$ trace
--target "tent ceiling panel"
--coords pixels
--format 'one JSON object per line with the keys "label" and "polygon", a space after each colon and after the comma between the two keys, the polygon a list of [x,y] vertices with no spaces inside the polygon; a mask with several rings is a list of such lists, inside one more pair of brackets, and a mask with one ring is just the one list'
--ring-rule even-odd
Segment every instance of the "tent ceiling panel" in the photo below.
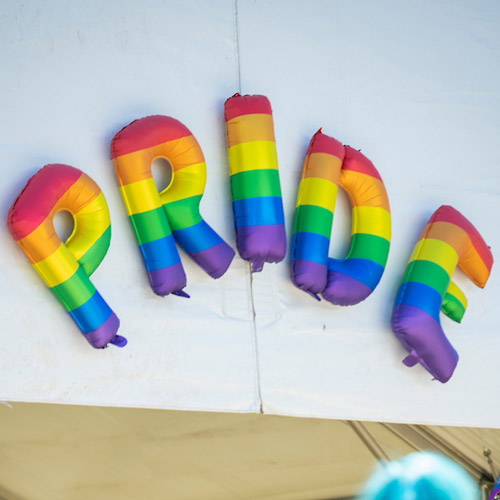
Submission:
{"label": "tent ceiling panel", "polygon": [[[282,417],[257,414],[232,414],[16,403],[10,408],[0,405],[0,499],[5,500],[104,500],[166,497],[181,500],[201,499],[208,500],[320,500],[349,497],[356,493],[376,464],[375,459],[348,422],[329,420]],[[432,431],[460,443],[460,449],[472,460],[481,460],[483,441],[492,449],[496,467],[500,464],[497,453],[500,430],[485,430],[482,440],[475,429],[449,428],[433,428]],[[423,444],[410,444],[384,425],[372,422],[363,424],[391,460],[406,454]]]}

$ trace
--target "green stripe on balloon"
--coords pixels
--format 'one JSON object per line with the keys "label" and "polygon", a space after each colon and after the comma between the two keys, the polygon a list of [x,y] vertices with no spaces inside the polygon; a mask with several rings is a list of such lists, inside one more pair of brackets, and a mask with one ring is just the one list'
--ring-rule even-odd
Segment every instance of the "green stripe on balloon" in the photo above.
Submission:
{"label": "green stripe on balloon", "polygon": [[79,307],[88,301],[92,296],[97,291],[80,265],[76,271],[72,276],[62,283],[50,289],[58,299],[67,311],[71,311]]}
{"label": "green stripe on balloon", "polygon": [[433,262],[425,260],[414,260],[408,264],[404,275],[402,279],[402,283],[407,281],[425,284],[431,287],[442,296],[443,298],[450,283],[450,278],[447,272],[439,265]]}
{"label": "green stripe on balloon", "polygon": [[351,246],[347,258],[355,258],[371,260],[385,267],[389,251],[390,243],[387,239],[376,235],[364,233],[353,233],[351,240]]}
{"label": "green stripe on balloon", "polygon": [[233,201],[243,199],[261,197],[280,197],[281,193],[278,169],[264,169],[262,170],[253,170],[240,172],[231,176],[231,191]]}
{"label": "green stripe on balloon", "polygon": [[[143,244],[149,242],[157,240],[163,237],[169,236],[171,232],[170,228],[166,220],[163,207],[161,207],[156,209],[141,213],[133,214],[129,217],[136,233],[139,244]],[[139,227],[141,231],[137,231]]]}
{"label": "green stripe on balloon", "polygon": [[89,277],[97,268],[106,254],[110,244],[111,234],[111,226],[109,226],[103,233],[78,261],[80,265]]}
{"label": "green stripe on balloon", "polygon": [[441,307],[441,311],[448,317],[454,321],[460,323],[465,313],[465,309],[463,305],[455,296],[450,293],[446,293],[443,299]]}
{"label": "green stripe on balloon", "polygon": [[310,232],[323,235],[327,238],[330,238],[331,231],[333,220],[333,213],[325,208],[313,205],[300,205],[296,208],[293,229],[293,233],[304,232]]}
{"label": "green stripe on balloon", "polygon": [[199,212],[199,206],[202,196],[203,195],[197,195],[163,205],[163,207],[167,215],[168,221],[173,231],[183,229],[191,226],[200,222],[202,218]]}

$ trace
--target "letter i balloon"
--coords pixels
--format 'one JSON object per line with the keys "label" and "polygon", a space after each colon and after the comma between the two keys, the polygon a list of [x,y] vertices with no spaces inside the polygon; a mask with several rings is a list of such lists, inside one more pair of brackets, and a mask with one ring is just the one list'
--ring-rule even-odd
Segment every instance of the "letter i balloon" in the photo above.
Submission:
{"label": "letter i balloon", "polygon": [[[127,343],[125,338],[116,334],[120,321],[88,279],[100,264],[108,250],[111,234],[109,211],[104,196],[95,182],[88,176],[76,168],[60,164],[52,164],[44,167],[31,177],[11,207],[8,214],[8,226],[11,234],[35,270],[71,316],[88,342],[95,348],[104,348],[110,343],[120,347]],[[61,241],[54,228],[53,219],[56,213],[65,210],[72,214],[74,222],[74,231],[65,243]]]}
{"label": "letter i balloon", "polygon": [[225,102],[224,106],[232,202],[238,252],[243,259],[251,263],[253,272],[262,270],[264,263],[277,263],[282,261],[286,254],[286,238],[283,207],[280,184],[272,112],[270,102],[265,96],[236,94]]}

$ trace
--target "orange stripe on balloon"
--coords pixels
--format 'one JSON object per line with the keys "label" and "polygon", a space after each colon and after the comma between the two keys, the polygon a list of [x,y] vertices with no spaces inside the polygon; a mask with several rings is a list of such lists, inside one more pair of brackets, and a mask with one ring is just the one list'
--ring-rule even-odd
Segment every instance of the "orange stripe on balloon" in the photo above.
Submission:
{"label": "orange stripe on balloon", "polygon": [[464,238],[468,238],[467,233],[461,228],[455,224],[447,222],[433,222],[427,224],[419,238],[419,241],[424,238],[429,239],[438,239],[444,241],[454,248],[458,255],[461,250],[460,250],[463,244]]}
{"label": "orange stripe on balloon", "polygon": [[64,193],[54,207],[51,213],[57,213],[63,206],[67,207],[71,207],[71,213],[75,214],[86,207],[91,202],[99,196],[101,192],[100,188],[96,184],[89,176],[84,173],[83,172],[79,179],[75,182],[73,186]]}
{"label": "orange stripe on balloon", "polygon": [[341,169],[342,160],[336,156],[326,153],[312,153],[306,157],[306,159],[301,178],[318,178],[326,180],[338,185]]}
{"label": "orange stripe on balloon", "polygon": [[118,182],[120,186],[129,184],[151,178],[151,165],[155,158],[164,158],[168,160],[174,172],[179,170],[205,161],[202,151],[197,141],[193,135],[189,135],[178,139],[161,143],[153,147],[124,155],[113,159],[113,162]]}
{"label": "orange stripe on balloon", "polygon": [[449,222],[455,224],[464,230],[470,238],[472,244],[483,261],[489,273],[491,270],[493,262],[493,257],[490,249],[487,245],[477,229],[459,212],[451,206],[442,206],[432,219],[432,222]]}
{"label": "orange stripe on balloon", "polygon": [[380,207],[390,212],[389,202],[386,190],[382,181],[370,175],[351,170],[346,170],[342,168],[339,181],[340,185],[346,192],[353,206],[363,206]]}
{"label": "orange stripe on balloon", "polygon": [[270,141],[275,142],[273,119],[272,115],[268,114],[249,114],[236,117],[226,122],[227,138],[227,148],[244,142],[259,141]]}
{"label": "orange stripe on balloon", "polygon": [[[480,234],[462,214],[450,206],[441,206],[433,215],[420,235],[419,241],[423,239],[438,239],[452,246],[457,253],[458,257],[458,266],[469,278],[473,283],[482,288],[484,287],[489,277],[493,260],[492,253]],[[482,254],[478,252],[478,248],[482,248]],[[474,235],[475,241],[472,240],[471,235]]]}
{"label": "orange stripe on balloon", "polygon": [[26,237],[17,241],[18,246],[22,249],[29,261],[33,264],[43,260],[47,258],[57,250],[61,244],[61,240],[54,231],[52,223],[50,222],[52,215],[48,218]]}

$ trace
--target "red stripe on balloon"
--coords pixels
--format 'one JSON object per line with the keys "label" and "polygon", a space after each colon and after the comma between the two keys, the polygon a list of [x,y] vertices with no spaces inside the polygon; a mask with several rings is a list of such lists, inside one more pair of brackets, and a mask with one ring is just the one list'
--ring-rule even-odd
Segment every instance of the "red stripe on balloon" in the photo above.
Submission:
{"label": "red stripe on balloon", "polygon": [[341,160],[344,158],[344,148],[342,144],[334,138],[322,133],[322,129],[319,129],[313,136],[310,142],[306,155],[309,155],[313,153],[323,153],[330,154],[337,157]]}
{"label": "red stripe on balloon", "polygon": [[111,157],[114,158],[141,150],[156,146],[165,142],[171,141],[192,135],[188,128],[179,121],[171,117],[159,115],[153,115],[136,120],[131,123],[118,132],[111,141]]}
{"label": "red stripe on balloon", "polygon": [[342,166],[342,170],[347,170],[354,171],[368,175],[377,179],[383,182],[377,170],[374,166],[373,163],[360,152],[349,146],[345,146],[345,156],[344,161]]}
{"label": "red stripe on balloon", "polygon": [[51,164],[43,167],[39,172],[29,179],[26,185],[14,202],[8,213],[8,226],[13,238],[17,241],[27,236],[41,224],[47,217],[60,198],[69,190],[81,176],[82,172],[76,168],[60,164]]}
{"label": "red stripe on balloon", "polygon": [[245,95],[243,96],[237,93],[227,100],[224,105],[224,113],[226,122],[236,117],[248,114],[267,114],[272,115],[272,110],[269,99],[262,95]]}

